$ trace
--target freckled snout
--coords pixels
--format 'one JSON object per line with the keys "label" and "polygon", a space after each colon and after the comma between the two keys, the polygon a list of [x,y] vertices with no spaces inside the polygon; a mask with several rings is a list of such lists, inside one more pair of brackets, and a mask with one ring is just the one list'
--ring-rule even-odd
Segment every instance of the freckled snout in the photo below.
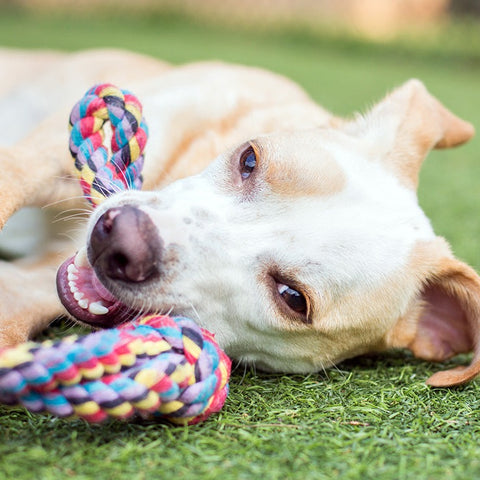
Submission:
{"label": "freckled snout", "polygon": [[162,245],[162,241],[155,226],[147,214],[138,208],[128,205],[109,209],[99,218],[93,229],[90,237],[88,253],[90,262],[97,272],[113,280],[137,283],[153,278],[160,273],[160,268]]}

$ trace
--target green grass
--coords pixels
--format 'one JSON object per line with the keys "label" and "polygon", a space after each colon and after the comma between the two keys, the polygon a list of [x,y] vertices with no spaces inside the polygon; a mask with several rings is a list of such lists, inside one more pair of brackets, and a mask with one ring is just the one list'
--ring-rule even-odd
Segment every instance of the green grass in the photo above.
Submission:
{"label": "green grass", "polygon": [[[230,394],[222,413],[195,427],[174,427],[162,424],[113,422],[99,426],[29,414],[21,409],[0,409],[0,477],[8,479],[134,479],[169,478],[275,479],[291,478],[314,479],[386,479],[472,479],[480,476],[480,408],[479,403],[480,381],[458,389],[428,389],[423,381],[440,366],[418,361],[401,351],[392,354],[349,361],[326,373],[306,377],[257,374],[239,368],[232,376]],[[130,17],[128,22],[117,15],[111,22],[101,18],[66,18],[51,16],[34,16],[0,11],[0,46],[75,49],[97,46],[127,47],[175,62],[212,58],[263,66],[288,75],[303,85],[314,98],[336,113],[345,114],[364,109],[390,89],[410,77],[420,77],[445,104],[480,128],[480,62],[471,41],[465,47],[464,54],[442,48],[442,39],[416,48],[413,40],[382,45],[291,30],[265,32],[204,25],[174,16]],[[438,233],[447,237],[457,254],[476,267],[480,267],[480,225],[477,214],[479,206],[480,146],[478,138],[462,149],[433,153],[427,161],[421,177],[420,200]],[[467,359],[463,358],[450,362],[451,366]]]}
{"label": "green grass", "polygon": [[463,479],[476,478],[480,469],[478,438],[480,432],[478,399],[479,385],[474,383],[459,390],[431,390],[423,384],[424,378],[433,368],[398,353],[384,358],[366,358],[323,375],[302,376],[276,376],[235,373],[232,379],[232,389],[223,411],[205,423],[194,427],[176,427],[156,423],[128,424],[114,422],[99,426],[91,426],[81,421],[66,421],[29,414],[21,410],[7,411],[1,421],[0,470],[5,478],[54,479],[68,477],[83,479],[127,478],[132,479],[169,478],[178,475],[182,478],[218,478],[227,479],[278,478],[327,479],[388,478]]}

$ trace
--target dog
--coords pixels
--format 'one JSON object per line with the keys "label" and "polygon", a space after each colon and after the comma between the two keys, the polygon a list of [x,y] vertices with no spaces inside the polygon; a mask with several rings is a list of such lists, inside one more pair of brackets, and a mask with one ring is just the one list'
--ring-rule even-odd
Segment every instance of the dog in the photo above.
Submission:
{"label": "dog", "polygon": [[[212,332],[230,357],[265,370],[302,373],[317,371],[357,355],[397,348],[409,349],[416,357],[440,362],[463,352],[475,352],[470,365],[437,372],[426,381],[432,386],[450,386],[467,382],[480,372],[480,279],[474,270],[454,257],[446,240],[436,235],[417,201],[418,174],[424,159],[432,148],[448,148],[463,144],[475,134],[472,125],[451,113],[417,80],[407,81],[362,115],[349,119],[336,117],[311,100],[299,86],[284,77],[260,69],[206,61],[175,67],[143,55],[115,50],[94,50],[70,54],[1,50],[0,55],[0,160],[2,164],[0,218],[4,245],[18,226],[25,227],[23,206],[43,207],[34,233],[43,232],[43,241],[26,232],[30,245],[14,259],[0,264],[0,344],[5,347],[26,340],[48,326],[52,319],[67,312],[82,323],[98,328],[111,327],[148,311],[189,316]],[[98,206],[84,226],[72,213],[86,210],[68,151],[67,121],[70,108],[92,84],[107,81],[132,91],[141,99],[150,131],[144,171],[144,190],[117,193]],[[12,238],[15,246],[22,245],[21,235]],[[55,291],[57,277],[60,302]]]}

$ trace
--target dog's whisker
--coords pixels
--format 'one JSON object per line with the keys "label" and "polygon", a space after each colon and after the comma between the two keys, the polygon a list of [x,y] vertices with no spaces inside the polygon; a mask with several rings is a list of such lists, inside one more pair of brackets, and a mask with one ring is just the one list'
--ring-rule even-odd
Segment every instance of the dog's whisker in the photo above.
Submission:
{"label": "dog's whisker", "polygon": [[145,299],[144,303],[142,307],[142,315],[149,314],[158,314],[158,309],[153,308],[153,300],[151,299]]}
{"label": "dog's whisker", "polygon": [[256,364],[254,361],[250,361],[245,363],[243,378],[247,378],[246,377],[249,372],[255,377],[257,376],[257,373]]}
{"label": "dog's whisker", "polygon": [[243,380],[245,376],[245,365],[240,359],[239,361],[233,362],[232,365],[232,373],[234,373],[241,368],[243,368],[244,370],[244,372],[242,376],[242,380]]}
{"label": "dog's whisker", "polygon": [[326,363],[322,362],[321,362],[320,366],[319,371],[321,370],[328,379],[329,374],[329,370],[333,369],[343,377],[346,377],[345,372],[341,370],[331,358],[332,357],[328,355],[324,355],[326,356]]}
{"label": "dog's whisker", "polygon": [[62,222],[68,222],[72,220],[87,220],[88,216],[88,214],[83,212],[79,213],[76,213],[64,216],[57,218],[56,218],[51,222],[54,224]]}
{"label": "dog's whisker", "polygon": [[[78,234],[74,232],[62,232],[58,235],[61,238],[63,238],[68,239],[74,245],[78,238]],[[78,229],[79,234],[80,233],[83,232],[83,229]]]}
{"label": "dog's whisker", "polygon": [[72,330],[78,325],[76,321],[71,318],[71,317],[60,314],[53,318],[50,323],[49,326],[53,325],[56,321],[63,320],[63,326],[64,326],[63,330],[64,334],[67,334]]}
{"label": "dog's whisker", "polygon": [[108,181],[105,185],[106,189],[114,194],[120,193],[121,192],[125,190],[123,189],[117,185],[112,181]]}
{"label": "dog's whisker", "polygon": [[136,318],[140,318],[145,315],[161,315],[161,311],[155,308],[153,308],[153,300],[148,298],[144,299],[143,303],[139,309]]}
{"label": "dog's whisker", "polygon": [[[128,182],[124,172],[123,169],[119,168],[117,163],[112,158],[111,162],[117,169],[121,175],[122,178],[126,186],[127,184],[128,186]],[[121,190],[123,190],[123,188],[117,187],[119,186],[113,184],[112,186],[116,188],[117,188],[117,192]]]}
{"label": "dog's whisker", "polygon": [[199,314],[197,310],[193,304],[194,303],[189,303],[189,306],[193,312],[195,316],[198,323],[201,323],[201,319]]}
{"label": "dog's whisker", "polygon": [[71,207],[73,208],[63,209],[55,214],[54,218],[60,218],[67,213],[77,213],[81,212],[85,214],[91,214],[92,210],[91,209],[76,207]]}
{"label": "dog's whisker", "polygon": [[[80,200],[84,201],[85,197],[82,195],[78,195],[76,196],[72,196],[63,198],[49,203],[44,205],[40,208],[45,209],[46,209],[59,206],[59,205],[67,203],[71,203],[72,201],[76,201]],[[93,210],[89,210],[90,212]]]}

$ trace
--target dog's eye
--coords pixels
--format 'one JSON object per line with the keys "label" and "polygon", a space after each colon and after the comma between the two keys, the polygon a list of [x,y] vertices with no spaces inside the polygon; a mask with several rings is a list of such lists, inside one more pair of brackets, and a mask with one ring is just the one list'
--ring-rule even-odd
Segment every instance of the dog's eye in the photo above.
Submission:
{"label": "dog's eye", "polygon": [[257,160],[255,152],[252,146],[250,146],[245,150],[244,150],[240,157],[240,161],[239,168],[242,179],[245,180],[250,176],[256,166]]}
{"label": "dog's eye", "polygon": [[303,315],[307,315],[308,308],[306,299],[303,294],[292,288],[287,285],[281,283],[277,283],[277,288],[279,293],[283,300],[288,306],[292,310],[297,313]]}

